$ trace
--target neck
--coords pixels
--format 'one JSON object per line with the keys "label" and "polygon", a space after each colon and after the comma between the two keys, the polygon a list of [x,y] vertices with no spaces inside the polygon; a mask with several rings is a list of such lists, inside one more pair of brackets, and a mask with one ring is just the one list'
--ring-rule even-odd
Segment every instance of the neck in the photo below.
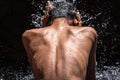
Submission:
{"label": "neck", "polygon": [[64,18],[58,18],[54,20],[52,26],[57,29],[61,29],[68,28],[69,27],[68,20]]}

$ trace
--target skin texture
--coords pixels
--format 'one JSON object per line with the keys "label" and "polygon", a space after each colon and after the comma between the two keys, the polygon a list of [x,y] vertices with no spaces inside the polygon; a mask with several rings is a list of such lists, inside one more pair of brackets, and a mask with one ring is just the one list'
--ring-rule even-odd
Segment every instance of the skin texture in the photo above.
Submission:
{"label": "skin texture", "polygon": [[22,40],[26,51],[28,56],[29,61],[31,65],[32,70],[35,78],[35,80],[96,80],[95,75],[95,70],[96,56],[95,51],[96,53],[97,34],[95,30],[93,28],[89,27],[70,26],[69,20],[68,20],[64,18],[56,18],[51,25],[43,28],[38,29],[34,29],[28,30],[23,33]]}

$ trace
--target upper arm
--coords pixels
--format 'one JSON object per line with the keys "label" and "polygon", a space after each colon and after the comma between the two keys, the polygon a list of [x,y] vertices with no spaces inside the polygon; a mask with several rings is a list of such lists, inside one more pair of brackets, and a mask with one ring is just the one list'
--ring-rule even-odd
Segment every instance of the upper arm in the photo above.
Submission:
{"label": "upper arm", "polygon": [[36,79],[38,76],[39,72],[40,71],[36,69],[36,66],[33,58],[34,54],[31,49],[29,45],[30,44],[30,40],[29,39],[30,33],[28,32],[24,32],[22,36],[22,41],[27,54],[30,65],[32,69],[33,73]]}
{"label": "upper arm", "polygon": [[22,39],[23,45],[27,54],[30,64],[31,64],[31,55],[32,57],[31,53],[32,54],[29,46],[30,40],[29,39],[29,35],[28,31],[25,31],[22,36]]}
{"label": "upper arm", "polygon": [[95,67],[96,69],[96,51],[97,39],[97,35],[96,31],[92,28],[88,28],[88,33],[89,31],[88,35],[90,39],[91,37],[92,42],[92,46],[89,57],[88,62],[87,71],[86,76],[86,80],[96,80]]}

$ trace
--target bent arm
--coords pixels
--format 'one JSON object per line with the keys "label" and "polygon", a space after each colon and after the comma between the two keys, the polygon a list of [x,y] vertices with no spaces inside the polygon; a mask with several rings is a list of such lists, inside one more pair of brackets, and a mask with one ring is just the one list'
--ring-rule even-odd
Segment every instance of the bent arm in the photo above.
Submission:
{"label": "bent arm", "polygon": [[95,71],[96,65],[96,54],[95,50],[96,51],[94,46],[94,51],[91,51],[89,58],[87,70],[86,76],[86,80],[96,80],[96,73],[95,75],[96,71],[95,73],[96,69]]}
{"label": "bent arm", "polygon": [[31,49],[30,49],[29,45],[29,41],[26,36],[26,35],[23,34],[22,39],[23,44],[27,54],[30,65],[32,69],[33,75],[34,73],[35,80],[38,80],[39,78],[38,74],[39,74],[38,70],[36,68],[35,61],[34,63],[33,56],[34,56]]}
{"label": "bent arm", "polygon": [[93,37],[93,43],[91,51],[89,57],[88,65],[87,70],[86,76],[86,80],[96,80],[96,54],[97,40],[97,33],[95,32],[92,37]]}

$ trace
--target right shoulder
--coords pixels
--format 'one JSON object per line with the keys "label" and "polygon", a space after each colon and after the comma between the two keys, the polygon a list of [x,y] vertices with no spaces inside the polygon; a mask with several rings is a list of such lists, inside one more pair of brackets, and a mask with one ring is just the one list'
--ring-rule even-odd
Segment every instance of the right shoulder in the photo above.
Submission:
{"label": "right shoulder", "polygon": [[[97,37],[97,33],[96,30],[93,28],[88,26],[85,26],[85,27],[77,27],[75,30],[76,30],[77,34],[79,34],[81,36],[85,38],[88,38],[91,39],[92,41],[95,41]],[[76,30],[77,29],[77,30]]]}

